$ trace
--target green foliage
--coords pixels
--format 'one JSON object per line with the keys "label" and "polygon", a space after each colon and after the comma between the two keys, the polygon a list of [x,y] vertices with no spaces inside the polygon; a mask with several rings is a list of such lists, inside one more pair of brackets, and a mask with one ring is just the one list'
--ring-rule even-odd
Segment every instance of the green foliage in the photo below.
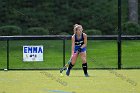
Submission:
{"label": "green foliage", "polygon": [[123,34],[128,35],[138,35],[139,34],[140,36],[140,25],[136,23],[131,22],[128,22],[124,23],[122,27],[123,27]]}
{"label": "green foliage", "polygon": [[70,34],[66,32],[63,32],[59,33],[59,35],[70,35]]}
{"label": "green foliage", "polygon": [[[41,27],[45,29],[47,28],[50,31],[49,34],[58,34],[62,32],[66,32],[72,34],[73,26],[76,22],[82,25],[85,30],[90,29],[97,29],[103,32],[101,33],[104,34],[114,34],[114,31],[118,24],[118,0],[3,0],[1,1],[0,2],[1,3],[0,10],[0,15],[1,19],[0,22],[1,26],[6,25],[17,25],[19,26],[25,31],[31,27]],[[127,0],[122,0],[122,21],[123,23],[128,21],[128,10],[127,6],[128,6]],[[139,8],[139,12],[140,14],[140,10]]]}
{"label": "green foliage", "polygon": [[93,29],[84,31],[87,35],[101,35],[103,33],[99,30]]}
{"label": "green foliage", "polygon": [[[140,1],[138,1],[138,15],[140,14]],[[139,17],[139,19],[140,20],[140,17],[140,16],[137,17]],[[140,25],[140,21],[139,22]]]}
{"label": "green foliage", "polygon": [[0,35],[2,36],[6,36],[19,35],[22,33],[22,29],[21,28],[17,26],[8,25],[6,26],[1,26],[0,29]]}
{"label": "green foliage", "polygon": [[27,35],[48,35],[49,33],[49,31],[48,30],[41,27],[33,27],[29,28],[27,31],[26,30],[24,34]]}

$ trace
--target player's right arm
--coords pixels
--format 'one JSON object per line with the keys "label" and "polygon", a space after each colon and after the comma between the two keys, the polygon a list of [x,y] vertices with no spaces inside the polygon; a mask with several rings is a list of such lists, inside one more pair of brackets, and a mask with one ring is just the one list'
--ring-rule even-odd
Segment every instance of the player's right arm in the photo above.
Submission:
{"label": "player's right arm", "polygon": [[75,35],[73,35],[71,39],[72,41],[71,54],[72,56],[74,53],[75,41]]}

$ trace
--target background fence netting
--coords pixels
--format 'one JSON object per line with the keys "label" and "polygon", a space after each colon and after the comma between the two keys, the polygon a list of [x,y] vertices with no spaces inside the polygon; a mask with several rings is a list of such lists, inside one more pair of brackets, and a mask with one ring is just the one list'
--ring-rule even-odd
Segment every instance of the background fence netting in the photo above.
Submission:
{"label": "background fence netting", "polygon": [[6,48],[7,42],[5,41],[0,41],[0,69],[8,68],[7,67],[7,46]]}
{"label": "background fence netting", "polygon": [[[34,35],[32,36],[39,35],[69,35],[69,38],[73,33],[73,25],[77,23],[82,25],[85,33],[89,36],[91,35],[118,35],[118,0],[0,0],[0,36],[19,36]],[[71,42],[70,38],[65,40],[65,48],[64,50],[64,43],[62,37],[57,40],[50,39],[40,40],[9,40],[9,69],[57,69],[61,68],[64,64],[64,56],[63,54],[65,50],[65,63],[70,59],[71,53]],[[88,40],[87,51],[87,60],[89,68],[118,68],[118,55],[117,42],[117,38],[112,40],[101,39],[95,40],[93,36],[93,39]],[[136,15],[140,14],[140,2],[131,2],[134,1],[139,1],[137,0],[121,0],[122,6],[122,35],[140,35],[140,17]],[[140,68],[140,62],[139,64],[140,58],[139,59],[140,51],[140,40],[122,40],[122,68]],[[44,49],[44,62],[23,62],[23,49],[22,51],[24,45],[43,45]],[[0,43],[0,69],[3,69],[7,67],[7,41],[2,40]],[[74,68],[81,68],[82,63],[80,57],[79,57]],[[130,10],[136,11],[134,12]]]}
{"label": "background fence netting", "polygon": [[[63,42],[59,40],[27,40],[25,41],[19,40],[17,41],[10,41],[10,54],[9,58],[10,56],[9,68],[12,69],[44,69],[48,68],[49,69],[53,68],[57,69],[61,67],[62,67],[63,63],[63,50],[62,48]],[[23,46],[25,46],[26,45],[35,45],[33,46],[38,45],[43,45],[43,55],[44,53],[43,57],[44,61],[40,62],[24,62],[23,59]]]}
{"label": "background fence netting", "polygon": [[[138,17],[138,16],[140,12],[140,2],[137,0],[122,0],[123,4],[122,2],[122,35],[140,35],[140,27],[139,23],[140,23],[139,19],[140,17]],[[139,54],[140,56],[140,52],[137,51],[140,51],[140,40],[122,40],[122,68],[139,68],[140,66],[140,62],[139,64],[140,59]]]}

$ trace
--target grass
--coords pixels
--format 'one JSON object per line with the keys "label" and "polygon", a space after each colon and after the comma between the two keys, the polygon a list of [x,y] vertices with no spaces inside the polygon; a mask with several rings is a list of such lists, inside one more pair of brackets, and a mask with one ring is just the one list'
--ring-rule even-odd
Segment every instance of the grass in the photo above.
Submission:
{"label": "grass", "polygon": [[[61,68],[63,64],[63,41],[59,40],[35,40],[31,41],[29,40],[27,41],[10,41],[10,58],[9,67],[12,68]],[[113,40],[90,40],[88,41],[87,54],[87,60],[89,68],[117,68],[117,41]],[[140,62],[139,64],[140,56],[139,58],[140,52],[140,41],[138,40],[134,40],[130,41],[123,41],[122,44],[122,67],[125,68],[130,67],[128,68],[135,67],[140,67]],[[23,45],[43,45],[44,47],[44,61],[42,62],[37,62],[31,63],[33,62],[23,62],[22,59],[22,55],[23,57],[22,51]],[[6,42],[4,41],[0,41],[0,55],[1,53],[0,60],[0,69],[2,69],[6,68]],[[70,57],[71,49],[71,42],[72,41],[68,40],[66,42],[66,61],[68,61]],[[81,63],[82,63],[80,58],[79,57],[74,68],[81,68]]]}
{"label": "grass", "polygon": [[64,75],[65,76],[61,77],[59,71],[53,70],[49,71],[0,71],[0,89],[0,93],[140,93],[140,88],[139,90],[140,84],[139,86],[140,80],[140,70],[89,70],[90,77],[84,77],[83,75],[83,71],[81,70],[73,70],[71,71],[71,75],[68,77]]}

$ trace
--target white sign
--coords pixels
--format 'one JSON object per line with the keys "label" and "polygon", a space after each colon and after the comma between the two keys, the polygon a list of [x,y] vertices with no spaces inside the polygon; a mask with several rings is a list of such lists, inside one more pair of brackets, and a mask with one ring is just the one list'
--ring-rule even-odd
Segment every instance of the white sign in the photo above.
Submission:
{"label": "white sign", "polygon": [[43,61],[43,46],[41,45],[39,46],[23,46],[23,61]]}

